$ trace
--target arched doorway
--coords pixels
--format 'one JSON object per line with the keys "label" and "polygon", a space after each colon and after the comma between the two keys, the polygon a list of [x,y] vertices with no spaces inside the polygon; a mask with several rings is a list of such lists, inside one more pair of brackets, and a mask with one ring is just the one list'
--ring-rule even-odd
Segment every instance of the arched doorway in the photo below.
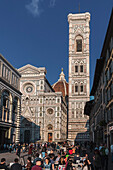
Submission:
{"label": "arched doorway", "polygon": [[30,130],[25,130],[24,133],[24,143],[30,143]]}
{"label": "arched doorway", "polygon": [[31,120],[27,118],[23,118],[23,120],[21,122],[21,132],[20,137],[21,135],[21,139],[20,139],[22,143],[30,143],[32,139],[31,140],[32,134],[32,124]]}
{"label": "arched doorway", "polygon": [[48,142],[50,142],[51,144],[52,140],[52,133],[48,133]]}
{"label": "arched doorway", "polygon": [[50,123],[48,126],[48,133],[49,131],[48,136],[48,142],[50,142],[51,143],[53,139],[53,136],[51,131],[53,130],[53,127]]}

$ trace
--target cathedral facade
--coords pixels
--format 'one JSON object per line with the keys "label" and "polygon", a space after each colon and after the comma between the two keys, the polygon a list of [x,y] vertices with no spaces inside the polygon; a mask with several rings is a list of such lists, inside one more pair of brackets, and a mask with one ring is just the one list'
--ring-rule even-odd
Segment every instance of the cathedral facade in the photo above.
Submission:
{"label": "cathedral facade", "polygon": [[89,101],[90,84],[89,69],[89,38],[90,30],[89,25],[90,19],[90,15],[87,11],[86,13],[73,14],[69,14],[68,16],[69,28],[69,103],[68,107],[69,107],[68,113],[69,111],[68,128],[68,139],[74,141],[78,142],[83,141],[87,141],[89,138],[88,125],[89,125],[88,121],[88,117],[84,114],[84,108],[86,101]]}
{"label": "cathedral facade", "polygon": [[[20,91],[22,92],[21,109],[21,130],[20,134],[21,142],[29,143],[31,142],[35,142],[39,140],[47,142],[51,142],[53,141],[57,142],[66,140],[67,122],[67,104],[65,100],[65,97],[67,93],[65,89],[63,93],[64,94],[65,94],[63,98],[61,90],[59,92],[59,88],[61,89],[64,87],[61,87],[62,82],[66,82],[65,77],[63,71],[61,72],[60,77],[57,83],[52,87],[46,78],[46,69],[43,67],[38,68],[28,64],[18,69],[19,73],[21,74],[20,87]],[[54,88],[55,85],[55,90]]]}

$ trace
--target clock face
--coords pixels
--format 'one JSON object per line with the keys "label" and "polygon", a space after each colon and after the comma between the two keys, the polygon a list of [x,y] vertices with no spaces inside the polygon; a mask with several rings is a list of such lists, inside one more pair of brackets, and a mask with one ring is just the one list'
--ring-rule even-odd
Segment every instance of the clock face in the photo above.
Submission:
{"label": "clock face", "polygon": [[28,86],[27,88],[26,86],[26,91],[27,93],[31,93],[33,90],[32,86]]}

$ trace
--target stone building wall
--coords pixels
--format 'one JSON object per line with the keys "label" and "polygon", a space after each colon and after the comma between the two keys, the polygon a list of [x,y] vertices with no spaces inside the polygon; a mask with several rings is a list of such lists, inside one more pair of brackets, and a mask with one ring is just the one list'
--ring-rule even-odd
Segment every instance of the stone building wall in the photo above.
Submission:
{"label": "stone building wall", "polygon": [[6,144],[13,143],[18,143],[20,140],[20,122],[21,104],[21,94],[19,90],[20,88],[20,75],[14,67],[1,55],[0,56],[0,136],[1,136],[0,140],[0,144],[8,143]]}

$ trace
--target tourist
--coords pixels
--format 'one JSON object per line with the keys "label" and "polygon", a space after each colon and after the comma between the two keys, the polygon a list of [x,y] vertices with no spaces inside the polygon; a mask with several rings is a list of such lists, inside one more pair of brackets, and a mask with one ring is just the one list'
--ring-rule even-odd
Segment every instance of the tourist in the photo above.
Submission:
{"label": "tourist", "polygon": [[52,169],[52,165],[49,158],[46,158],[44,164],[44,168],[50,170]]}
{"label": "tourist", "polygon": [[106,156],[105,152],[105,148],[103,144],[101,144],[100,148],[99,146],[100,150],[101,160],[101,168],[104,169],[105,165],[105,156]]}
{"label": "tourist", "polygon": [[80,156],[78,152],[76,156],[74,156],[74,163],[77,163],[77,161],[80,161]]}
{"label": "tourist", "polygon": [[16,150],[16,146],[17,145],[13,144],[13,151],[15,154]]}
{"label": "tourist", "polygon": [[20,142],[17,147],[16,154],[20,159],[21,147]]}
{"label": "tourist", "polygon": [[61,157],[59,161],[58,170],[63,170],[65,167],[65,162],[64,157]]}
{"label": "tourist", "polygon": [[73,170],[72,162],[72,158],[70,157],[69,156],[66,164],[65,169],[66,170]]}
{"label": "tourist", "polygon": [[73,145],[72,152],[74,155],[75,153],[75,147]]}
{"label": "tourist", "polygon": [[54,155],[52,153],[50,156],[50,161],[52,165],[52,170],[56,169],[54,167],[55,162],[54,159]]}
{"label": "tourist", "polygon": [[106,143],[105,146],[105,169],[108,170],[108,160],[109,148],[108,150]]}
{"label": "tourist", "polygon": [[35,160],[34,158],[33,165],[36,165],[36,162],[39,158],[39,153],[36,153]]}
{"label": "tourist", "polygon": [[86,152],[84,159],[85,160],[87,160],[89,167],[91,170],[93,169],[93,166],[91,162],[88,157],[88,154]]}
{"label": "tourist", "polygon": [[48,156],[47,152],[46,151],[45,154],[44,161]]}
{"label": "tourist", "polygon": [[32,169],[30,170],[42,170],[41,165],[41,159],[39,157],[36,161],[36,165],[32,167]]}
{"label": "tourist", "polygon": [[4,150],[6,150],[6,146],[7,147],[5,143],[4,145]]}
{"label": "tourist", "polygon": [[25,146],[25,142],[22,147],[23,152],[24,154],[26,149]]}
{"label": "tourist", "polygon": [[73,152],[72,148],[69,148],[69,154],[72,155],[73,153]]}
{"label": "tourist", "polygon": [[59,152],[58,155],[55,161],[55,162],[57,165],[59,161],[61,156]]}
{"label": "tourist", "polygon": [[31,161],[31,157],[28,157],[27,160],[26,170],[31,170],[31,169],[33,165]]}
{"label": "tourist", "polygon": [[10,144],[9,149],[10,154],[12,150],[12,144]]}
{"label": "tourist", "polygon": [[28,155],[32,155],[33,145],[31,145],[29,146]]}
{"label": "tourist", "polygon": [[42,152],[42,157],[44,158],[45,157],[46,147],[45,145],[44,145],[41,152]]}
{"label": "tourist", "polygon": [[82,170],[90,170],[90,168],[87,160],[84,160],[83,163],[84,164]]}
{"label": "tourist", "polygon": [[0,168],[2,170],[9,170],[7,166],[6,165],[6,159],[4,158],[1,159]]}
{"label": "tourist", "polygon": [[17,158],[14,159],[14,163],[11,167],[11,170],[22,170],[22,168],[21,164],[17,163],[19,162],[19,159]]}
{"label": "tourist", "polygon": [[99,151],[100,150],[95,150],[95,152],[94,150],[95,154],[93,158],[94,162],[94,166],[95,170],[101,170],[101,157]]}

